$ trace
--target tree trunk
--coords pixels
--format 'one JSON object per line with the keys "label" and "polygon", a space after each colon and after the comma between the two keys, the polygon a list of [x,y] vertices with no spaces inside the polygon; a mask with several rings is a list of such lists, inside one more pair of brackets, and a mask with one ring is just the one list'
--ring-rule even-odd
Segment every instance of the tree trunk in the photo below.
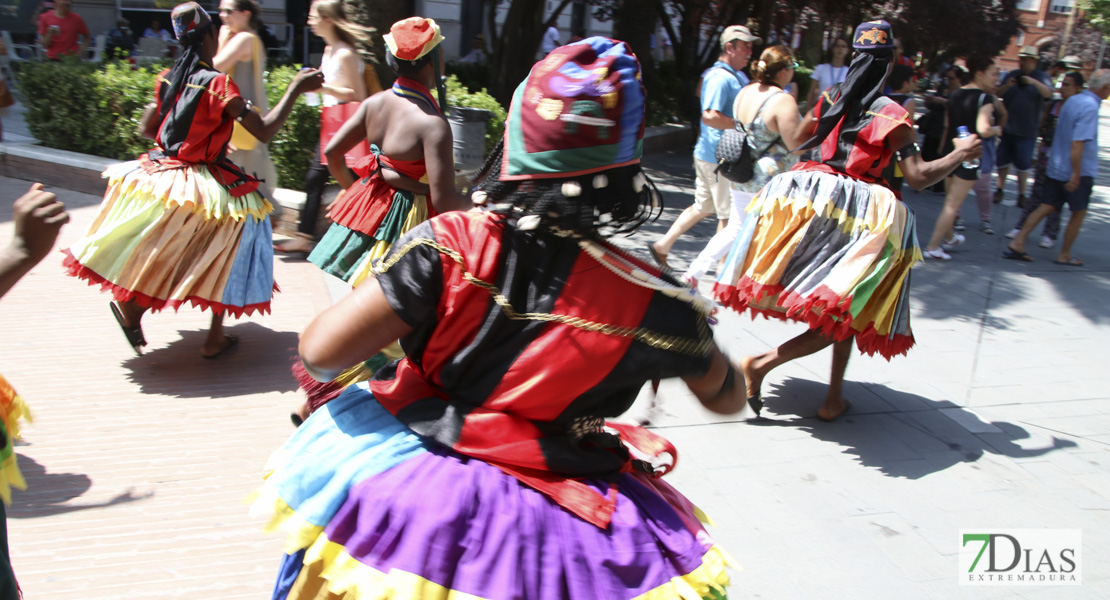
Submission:
{"label": "tree trunk", "polygon": [[[657,17],[654,11],[646,10],[639,3],[623,2],[614,12],[614,19],[613,38],[627,42],[640,61],[644,85],[650,96],[655,77],[654,66],[654,57],[651,52],[651,37],[653,33]],[[655,43],[661,43],[660,39]]]}
{"label": "tree trunk", "polygon": [[533,64],[544,33],[543,23],[545,0],[512,0],[500,33],[496,38],[490,58],[491,93],[504,107],[509,105],[512,95],[519,83],[526,78]]}

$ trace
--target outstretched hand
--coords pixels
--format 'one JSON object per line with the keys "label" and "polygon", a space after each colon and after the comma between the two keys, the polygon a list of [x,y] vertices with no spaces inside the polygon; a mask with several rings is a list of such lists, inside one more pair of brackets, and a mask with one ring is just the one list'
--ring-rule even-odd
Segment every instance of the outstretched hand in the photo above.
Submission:
{"label": "outstretched hand", "polygon": [[293,79],[291,86],[297,94],[319,90],[324,85],[324,76],[322,70],[318,69],[302,69]]}
{"label": "outstretched hand", "polygon": [[55,194],[44,191],[41,183],[34,183],[26,194],[16,200],[13,207],[13,218],[15,226],[15,234],[12,244],[13,249],[21,254],[34,265],[42,260],[52,249],[62,226],[69,221],[70,217],[63,203],[58,201]]}

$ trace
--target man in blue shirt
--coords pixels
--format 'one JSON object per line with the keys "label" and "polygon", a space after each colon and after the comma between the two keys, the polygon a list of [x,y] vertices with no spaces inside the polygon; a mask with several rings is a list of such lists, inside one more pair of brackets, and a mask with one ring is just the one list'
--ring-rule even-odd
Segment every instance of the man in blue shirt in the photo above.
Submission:
{"label": "man in blue shirt", "polygon": [[667,266],[667,254],[680,236],[704,217],[716,214],[718,218],[718,231],[726,227],[730,215],[731,199],[729,180],[714,173],[717,166],[715,151],[723,130],[734,128],[733,111],[734,101],[741,88],[749,83],[749,79],[741,70],[748,64],[752,51],[752,44],[760,42],[761,38],[753,35],[746,26],[733,25],[726,28],[720,37],[721,52],[716,63],[704,73],[700,90],[701,119],[699,136],[694,151],[695,177],[695,203],[683,211],[663,237],[648,247],[653,258],[663,266]]}
{"label": "man in blue shirt", "polygon": [[1069,98],[1061,110],[1048,159],[1042,205],[1031,214],[1020,232],[1012,241],[1003,257],[1032,263],[1032,259],[1023,249],[1028,236],[1040,221],[1049,214],[1061,209],[1066,201],[1071,211],[1063,244],[1054,263],[1070,266],[1082,266],[1083,262],[1070,253],[1086,213],[1098,168],[1098,112],[1102,102],[1110,96],[1110,68],[1096,71],[1090,78],[1087,90]]}
{"label": "man in blue shirt", "polygon": [[1048,75],[1036,68],[1040,55],[1034,46],[1025,46],[1019,53],[1019,68],[1007,73],[997,91],[1005,106],[1008,116],[997,152],[998,187],[994,199],[995,204],[1001,202],[1011,163],[1017,170],[1018,193],[1017,206],[1023,206],[1026,197],[1027,177],[1032,168],[1033,153],[1043,111],[1043,102],[1053,96],[1053,85]]}

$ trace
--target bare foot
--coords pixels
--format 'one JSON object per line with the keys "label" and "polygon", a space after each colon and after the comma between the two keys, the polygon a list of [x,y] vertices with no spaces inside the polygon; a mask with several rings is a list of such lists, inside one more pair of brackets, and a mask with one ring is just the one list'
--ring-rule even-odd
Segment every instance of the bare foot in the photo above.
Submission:
{"label": "bare foot", "polygon": [[850,409],[850,404],[841,397],[834,399],[827,399],[818,411],[817,416],[820,420],[828,422],[835,420]]}

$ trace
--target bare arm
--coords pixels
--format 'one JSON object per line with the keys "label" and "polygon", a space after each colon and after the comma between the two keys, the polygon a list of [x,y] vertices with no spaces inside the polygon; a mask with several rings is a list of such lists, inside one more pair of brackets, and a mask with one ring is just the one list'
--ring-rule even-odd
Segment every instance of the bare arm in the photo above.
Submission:
{"label": "bare arm", "polygon": [[330,381],[347,368],[369,358],[389,344],[408,334],[413,329],[399,317],[387,300],[376,278],[369,278],[351,293],[315,318],[300,336],[299,352],[306,369],[311,376],[320,381]]}
{"label": "bare arm", "polygon": [[709,109],[702,112],[701,121],[707,125],[714,128],[724,130],[735,127],[735,119],[713,109]]}
{"label": "bare arm", "polygon": [[1001,136],[1002,132],[1002,128],[998,126],[992,125],[994,105],[993,104],[985,104],[979,108],[976,121],[976,130],[980,138],[991,138]]}
{"label": "bare arm", "polygon": [[1050,99],[1053,94],[1052,88],[1033,76],[1023,76],[1028,80],[1027,83],[1032,85],[1036,88],[1043,98]]}
{"label": "bare arm", "polygon": [[253,43],[256,38],[254,34],[247,32],[239,32],[224,39],[226,26],[222,26],[220,31],[221,41],[220,48],[213,60],[213,66],[222,73],[229,73],[236,63],[252,59],[252,53]]}
{"label": "bare arm", "polygon": [[140,120],[139,131],[141,137],[152,140],[157,141],[158,128],[160,124],[157,121],[157,103],[151,102],[145,107]]}
{"label": "bare arm", "polygon": [[452,134],[449,126],[445,120],[439,118],[434,126],[428,127],[423,137],[423,148],[430,189],[429,199],[438,214],[454,210],[467,210],[471,208],[470,199],[461,197],[456,192]]}
{"label": "bare arm", "polygon": [[65,210],[65,206],[57,200],[55,194],[44,192],[42,183],[33,183],[28,192],[15,201],[13,208],[14,236],[9,246],[0,251],[0,298],[4,295],[25,275],[50,252],[59,234],[61,227],[69,221],[69,215]]}
{"label": "bare arm", "polygon": [[1082,160],[1086,141],[1076,140],[1071,143],[1070,152],[1070,159],[1072,171],[1071,177],[1065,187],[1068,192],[1074,192],[1079,186],[1081,175]]}
{"label": "bare arm", "polygon": [[[951,153],[933,161],[924,161],[919,154],[915,154],[899,162],[905,181],[918,190],[931,186],[948,176],[961,162],[977,156],[981,153],[981,141],[975,134],[967,137],[954,140],[955,148]],[[909,126],[899,126],[892,132],[889,142],[891,148],[903,148],[915,142],[915,135]]]}
{"label": "bare arm", "polygon": [[797,103],[791,98],[784,94],[776,100],[773,113],[775,127],[779,133],[785,146],[789,149],[796,148],[808,139],[813,131],[807,132],[807,122],[812,121],[798,114]]}
{"label": "bare arm", "polygon": [[746,389],[745,380],[741,370],[732,364],[718,348],[714,347],[708,372],[701,376],[684,378],[686,385],[704,407],[718,414],[733,414],[743,409],[746,403]]}
{"label": "bare arm", "polygon": [[367,97],[364,80],[359,71],[359,65],[361,58],[353,51],[347,48],[341,48],[335,51],[335,55],[340,64],[343,81],[348,85],[342,86],[331,83],[326,83],[320,90],[343,102],[356,101],[360,102]]}
{"label": "bare arm", "polygon": [[228,102],[225,108],[225,113],[233,118],[243,115],[241,123],[246,130],[263,143],[268,143],[279,130],[289,115],[296,101],[296,97],[305,92],[317,90],[323,84],[323,74],[318,70],[301,70],[294,79],[277,105],[264,116],[260,116],[257,112],[251,110],[244,113],[246,102],[243,98],[237,97]]}

